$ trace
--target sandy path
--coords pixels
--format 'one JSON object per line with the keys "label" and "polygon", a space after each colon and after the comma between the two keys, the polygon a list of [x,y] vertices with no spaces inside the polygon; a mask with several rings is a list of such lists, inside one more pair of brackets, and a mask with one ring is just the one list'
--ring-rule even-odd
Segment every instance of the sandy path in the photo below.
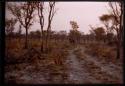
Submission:
{"label": "sandy path", "polygon": [[85,71],[87,70],[83,68],[83,64],[82,66],[83,62],[82,63],[82,65],[79,61],[79,60],[74,53],[75,48],[74,50],[70,50],[69,53],[66,63],[67,65],[67,70],[68,68],[67,73],[68,73],[67,76],[68,74],[68,79],[69,83],[73,83],[77,84],[81,83],[79,84],[88,83],[99,83],[100,81],[95,79],[94,77],[90,76],[89,72],[87,71]]}
{"label": "sandy path", "polygon": [[107,75],[109,75],[106,77],[110,76],[108,77],[113,77],[109,79],[111,79],[116,78],[120,83],[123,79],[123,75],[122,66],[119,66],[114,64],[110,62],[107,64],[103,64],[103,61],[100,61],[97,57],[93,57],[85,53],[84,52],[85,48],[84,47],[80,48],[82,49],[82,53],[84,53],[87,57],[85,60],[88,62],[93,62],[95,66],[99,67],[100,68],[100,72],[102,72],[106,74]]}
{"label": "sandy path", "polygon": [[[109,83],[122,83],[123,78],[122,75],[122,67],[116,65],[112,63],[104,64],[103,61],[98,60],[97,57],[92,57],[92,56],[87,54],[84,52],[85,48],[83,47],[78,47],[74,49],[69,51],[69,55],[68,55],[66,63],[67,65],[67,71],[68,79],[68,83],[73,83],[77,84],[78,83],[82,84],[89,83],[106,83],[104,82]],[[85,55],[85,58],[82,60],[78,58],[77,57],[74,53],[75,49],[76,51],[77,49],[81,49],[81,53]]]}

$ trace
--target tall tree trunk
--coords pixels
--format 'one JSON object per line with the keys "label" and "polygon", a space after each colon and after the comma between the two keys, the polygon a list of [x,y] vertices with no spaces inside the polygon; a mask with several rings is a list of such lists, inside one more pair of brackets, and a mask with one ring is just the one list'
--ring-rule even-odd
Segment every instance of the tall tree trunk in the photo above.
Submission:
{"label": "tall tree trunk", "polygon": [[41,37],[41,52],[44,52],[43,45],[44,47],[43,43],[44,38],[43,40],[44,37],[43,36],[44,31],[43,33],[43,27],[41,27],[41,34],[42,32]]}
{"label": "tall tree trunk", "polygon": [[122,27],[123,21],[122,23],[123,19],[122,21],[123,13],[123,4],[121,2],[121,11],[120,20],[119,24],[120,22],[119,30],[117,32],[117,40],[118,38],[117,43],[117,58],[118,60],[121,56],[121,48],[122,42],[123,36],[122,38],[123,32],[123,28]]}
{"label": "tall tree trunk", "polygon": [[46,35],[45,39],[46,37],[45,42],[45,52],[49,51],[48,50],[48,31],[47,29]]}
{"label": "tall tree trunk", "polygon": [[117,46],[117,59],[121,58],[120,57],[120,43],[118,41]]}
{"label": "tall tree trunk", "polygon": [[50,24],[49,24],[47,29],[46,38],[46,50],[44,51],[48,52],[49,48],[49,41],[50,43],[49,38],[50,26]]}
{"label": "tall tree trunk", "polygon": [[47,46],[47,52],[49,52],[50,48],[50,34],[48,30],[48,35]]}
{"label": "tall tree trunk", "polygon": [[121,42],[120,37],[120,33],[118,31],[117,36],[117,59],[121,58],[120,57],[120,52],[121,48],[120,50],[121,47],[120,46]]}
{"label": "tall tree trunk", "polygon": [[26,33],[25,44],[25,49],[29,48],[28,47],[28,28],[26,26]]}
{"label": "tall tree trunk", "polygon": [[48,52],[50,52],[51,48],[50,44],[51,42],[51,37],[50,39],[51,35],[51,29],[49,29],[48,34]]}

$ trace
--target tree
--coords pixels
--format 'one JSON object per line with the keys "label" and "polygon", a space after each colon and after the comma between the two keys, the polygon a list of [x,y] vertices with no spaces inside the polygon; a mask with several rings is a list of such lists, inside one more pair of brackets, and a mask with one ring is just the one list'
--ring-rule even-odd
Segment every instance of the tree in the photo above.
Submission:
{"label": "tree", "polygon": [[[124,11],[124,3],[120,2],[109,2],[110,12],[109,10],[110,14],[106,14],[101,16],[100,19],[103,23],[107,29],[108,30],[109,30],[107,34],[110,34],[112,32],[110,31],[115,31],[116,33],[116,38],[117,52],[117,58],[120,58],[120,54],[121,46],[123,42],[123,31],[124,33],[123,28],[124,30],[123,25],[123,21],[124,13],[123,15]],[[111,25],[109,28],[109,23],[111,23]]]}
{"label": "tree", "polygon": [[118,60],[121,56],[120,57],[121,53],[120,55],[121,50],[121,46],[123,42],[122,43],[123,39],[123,28],[124,30],[123,25],[123,21],[124,13],[123,15],[124,9],[124,3],[122,2],[109,2],[110,10],[110,14],[113,16],[112,21],[113,21],[112,25],[112,29],[116,31],[117,43],[116,41],[117,45],[117,56]]}
{"label": "tree", "polygon": [[112,32],[112,28],[110,26],[111,21],[110,21],[113,17],[110,13],[109,15],[107,14],[104,14],[98,18],[102,21],[102,22],[104,25],[106,29],[107,34],[108,33],[111,33]]}
{"label": "tree", "polygon": [[9,19],[6,19],[5,22],[5,32],[7,36],[11,37],[15,28],[14,27],[15,23],[16,25],[17,20],[13,18]]}
{"label": "tree", "polygon": [[78,23],[74,21],[70,21],[71,27],[72,25],[73,30],[76,30],[80,27],[76,24]]}
{"label": "tree", "polygon": [[44,47],[43,42],[43,38],[44,34],[43,36],[44,32],[43,30],[44,24],[44,17],[43,13],[44,7],[44,2],[38,2],[37,4],[38,14],[41,28],[41,52],[43,52],[43,47]]}
{"label": "tree", "polygon": [[106,29],[106,39],[109,45],[109,42],[110,44],[113,38],[113,34],[114,36],[112,27],[111,22],[112,18],[114,18],[114,16],[110,14],[102,14],[104,15],[100,16],[100,18],[99,18],[102,22],[104,25]]}
{"label": "tree", "polygon": [[56,12],[55,7],[55,1],[53,2],[49,2],[49,9],[48,22],[47,30],[46,39],[46,51],[48,51],[49,47],[48,49],[49,46],[48,39],[50,43],[49,36],[50,38],[51,25],[53,18]]}
{"label": "tree", "polygon": [[70,21],[71,27],[72,25],[72,30],[70,30],[69,37],[69,41],[72,43],[76,43],[77,41],[77,44],[80,40],[79,41],[81,34],[77,29],[79,28],[77,24],[78,23],[74,21]]}
{"label": "tree", "polygon": [[116,36],[112,33],[107,33],[106,36],[106,38],[108,42],[108,44],[115,44],[112,42],[115,42],[114,37]]}
{"label": "tree", "polygon": [[26,32],[25,47],[26,48],[28,48],[28,30],[33,23],[33,17],[34,17],[33,13],[35,9],[35,3],[33,2],[22,2],[24,3],[20,3],[20,5],[16,3],[14,4],[8,3],[7,6],[10,11],[16,18],[17,20],[18,18],[18,20],[23,27],[25,28]]}
{"label": "tree", "polygon": [[104,28],[102,27],[98,27],[93,30],[95,34],[95,38],[99,41],[104,40],[105,32]]}

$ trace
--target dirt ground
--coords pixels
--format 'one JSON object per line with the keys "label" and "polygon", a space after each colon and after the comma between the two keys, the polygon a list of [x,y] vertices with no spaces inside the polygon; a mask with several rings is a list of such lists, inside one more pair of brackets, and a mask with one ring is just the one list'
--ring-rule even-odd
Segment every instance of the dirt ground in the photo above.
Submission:
{"label": "dirt ground", "polygon": [[[87,83],[101,83],[99,84],[103,83],[107,84],[112,83],[122,83],[123,81],[122,82],[123,78],[123,75],[122,66],[116,65],[112,63],[107,63],[102,60],[100,60],[96,57],[93,57],[85,53],[84,52],[85,48],[83,47],[78,47],[73,50],[70,50],[69,58],[67,58],[67,64],[66,62],[68,69],[69,77],[68,77],[71,82],[74,83],[82,84]],[[80,51],[83,55],[84,53],[84,57],[82,57],[82,59],[77,58],[77,54],[76,56],[73,52],[78,49],[80,49]]]}
{"label": "dirt ground", "polygon": [[[27,62],[12,64],[6,64],[5,67],[5,83],[28,84],[108,84],[112,83],[115,84],[119,83],[123,83],[123,75],[122,64],[119,64],[123,61],[119,60],[118,60],[116,65],[112,62],[108,62],[103,59],[100,59],[96,56],[92,56],[92,55],[85,52],[87,48],[83,45],[78,45],[80,46],[77,46],[67,49],[66,50],[67,53],[65,59],[64,59],[62,64],[60,65],[55,64],[53,60],[51,58],[49,59],[46,57],[42,58],[42,55],[40,58],[38,56],[34,56],[39,58],[37,60],[36,60],[33,59],[34,62]],[[32,53],[34,52],[30,52],[34,55],[36,55]],[[57,53],[56,51],[55,53]]]}

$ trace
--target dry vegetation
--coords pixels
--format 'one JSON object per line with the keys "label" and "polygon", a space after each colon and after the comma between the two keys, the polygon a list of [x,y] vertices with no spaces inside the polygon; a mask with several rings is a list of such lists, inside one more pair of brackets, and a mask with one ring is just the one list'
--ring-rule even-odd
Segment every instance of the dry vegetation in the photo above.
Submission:
{"label": "dry vegetation", "polygon": [[67,49],[71,46],[65,43],[61,42],[57,44],[53,43],[50,43],[50,48],[51,46],[50,50],[51,50],[50,52],[46,54],[47,53],[41,53],[40,50],[39,46],[40,48],[39,40],[35,40],[35,42],[32,38],[30,41],[30,45],[29,49],[24,49],[23,46],[23,38],[20,43],[18,40],[19,39],[13,39],[10,43],[9,40],[6,40],[6,58],[5,56],[6,62],[6,66],[5,68],[6,74],[10,73],[15,72],[15,76],[8,76],[4,77],[9,81],[7,81],[8,83],[12,81],[10,80],[16,81],[12,83],[20,83],[20,79],[19,82],[17,78],[21,76],[20,73],[21,71],[28,72],[24,70],[26,69],[26,68],[30,66],[31,66],[31,67],[30,71],[35,72],[33,71],[38,72],[40,71],[42,67],[40,66],[47,67],[43,69],[45,69],[48,68],[46,69],[50,70],[45,72],[50,72],[50,75],[58,74],[63,75],[63,71],[64,69],[63,64],[65,60],[68,53],[67,50]]}
{"label": "dry vegetation", "polygon": [[93,56],[97,56],[99,59],[103,59],[107,61],[112,61],[112,62],[116,61],[116,53],[117,55],[116,51],[116,47],[114,46],[109,46],[104,44],[100,44],[96,43],[98,44],[94,43],[96,44],[89,44],[85,46],[87,48],[85,52]]}
{"label": "dry vegetation", "polygon": [[[73,50],[74,49],[73,53],[76,57],[80,64],[89,74],[90,72],[90,76],[95,78],[97,80],[101,80],[100,83],[102,82],[103,83],[107,82],[108,83],[122,83],[121,80],[120,76],[118,77],[112,75],[107,72],[109,71],[102,71],[103,66],[104,66],[96,64],[94,61],[88,60],[88,58],[91,59],[99,59],[97,60],[104,63],[101,64],[106,64],[108,65],[110,63],[118,65],[118,67],[122,68],[122,64],[121,60],[117,60],[116,57],[116,47],[102,43],[86,43],[74,44],[74,45],[67,41],[62,41],[56,40],[56,42],[52,40],[50,41],[49,46],[49,52],[43,52],[43,54],[40,50],[40,46],[39,39],[29,39],[29,48],[27,49],[25,49],[23,45],[24,41],[25,40],[21,39],[20,42],[18,38],[14,38],[14,39],[10,41],[11,40],[6,39],[6,55],[5,59],[6,63],[5,70],[6,75],[5,76],[6,83],[29,84],[41,84],[41,81],[43,84],[64,83],[71,83],[68,78],[69,76],[67,73],[67,71],[69,71],[65,62],[66,62],[69,57],[69,50]],[[35,82],[33,83],[32,80],[34,80],[35,77],[36,83]],[[121,69],[118,69],[121,73],[122,74]],[[72,70],[70,71],[76,71],[74,70],[76,69]],[[92,57],[88,57],[88,55],[90,56]],[[90,83],[92,83],[91,80]],[[28,78],[29,76],[29,80]]]}
{"label": "dry vegetation", "polygon": [[[84,34],[78,30],[79,26],[76,21],[69,21],[72,28],[68,34],[65,30],[58,32],[51,30],[52,25],[51,24],[56,12],[55,2],[48,2],[48,17],[45,17],[44,12],[44,2],[24,2],[19,6],[15,4],[10,3],[6,4],[8,9],[15,18],[6,19],[6,27],[5,31],[6,35],[5,54],[5,83],[28,84],[45,84],[74,83],[111,83],[122,83],[123,77],[122,79],[123,72],[122,68],[123,46],[123,30],[121,22],[122,22],[122,9],[118,10],[112,7],[112,3],[109,3],[112,12],[114,13],[109,14],[105,14],[99,17],[100,21],[104,24],[104,27],[94,27],[90,25],[91,30],[89,34]],[[39,19],[40,29],[41,31],[38,30],[29,32],[30,27],[33,25],[33,21],[35,15],[37,15]],[[18,20],[19,24],[20,23],[19,27],[19,31],[14,32],[14,27]],[[47,26],[46,30],[43,30],[44,26],[44,20],[48,20]],[[121,2],[114,5],[122,6],[120,7],[123,8]],[[22,33],[21,29],[24,29],[26,33],[24,34]],[[121,10],[121,14],[116,15],[115,10],[118,14],[120,10]],[[111,22],[111,28],[109,25]],[[116,34],[113,32],[116,31]],[[118,21],[116,21],[116,17]]]}

